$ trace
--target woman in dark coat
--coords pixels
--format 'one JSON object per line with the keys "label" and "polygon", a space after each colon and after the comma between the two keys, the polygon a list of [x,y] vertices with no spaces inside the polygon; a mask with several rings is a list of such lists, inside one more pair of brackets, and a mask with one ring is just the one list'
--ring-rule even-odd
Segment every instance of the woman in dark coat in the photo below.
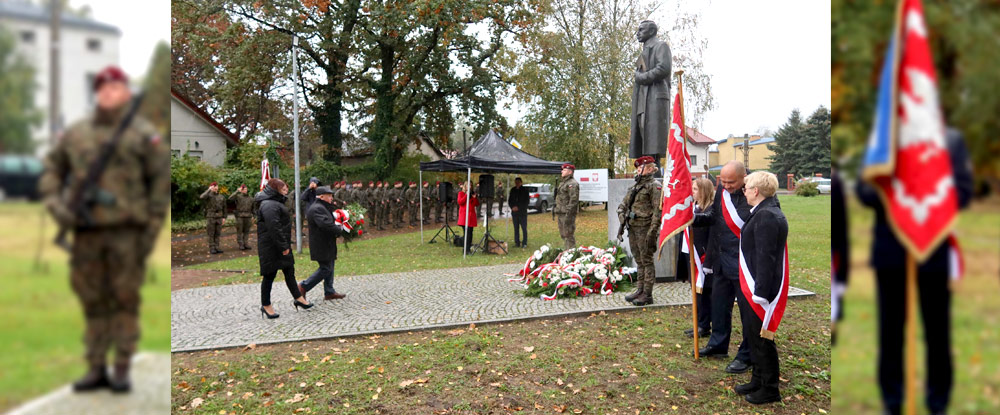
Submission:
{"label": "woman in dark coat", "polygon": [[[736,386],[735,391],[746,396],[747,401],[754,404],[761,404],[780,401],[779,384],[779,361],[773,336],[784,310],[784,304],[787,297],[785,260],[788,225],[785,217],[777,203],[775,195],[778,185],[775,174],[759,171],[746,176],[744,193],[747,201],[752,207],[750,216],[741,230],[740,243],[740,263],[741,293],[737,296],[741,315],[747,316],[745,328],[754,367],[750,382]],[[764,323],[764,317],[768,319],[768,323]]]}
{"label": "woman in dark coat", "polygon": [[[712,274],[706,273],[701,294],[697,294],[699,337],[708,337],[711,333],[711,312]],[[710,180],[704,177],[694,179],[692,186],[693,196],[695,201],[694,212],[696,214],[709,210],[714,200],[715,189]],[[702,257],[702,268],[711,268],[708,260],[707,249],[710,227],[695,227],[691,226],[689,232],[693,237],[696,252]],[[677,266],[678,280],[687,281],[690,265],[690,259],[686,242],[681,245],[682,252],[679,258]],[[685,334],[689,337],[693,337],[694,329],[686,329]]]}
{"label": "woman in dark coat", "polygon": [[261,285],[261,313],[269,318],[279,318],[271,304],[270,297],[271,288],[278,271],[282,271],[286,285],[294,299],[293,306],[307,309],[312,307],[300,293],[294,275],[294,257],[290,249],[291,222],[289,210],[285,204],[289,187],[279,179],[271,178],[262,192],[258,193],[255,200],[259,205],[257,224],[258,228],[258,252],[260,268],[260,272],[263,278]]}

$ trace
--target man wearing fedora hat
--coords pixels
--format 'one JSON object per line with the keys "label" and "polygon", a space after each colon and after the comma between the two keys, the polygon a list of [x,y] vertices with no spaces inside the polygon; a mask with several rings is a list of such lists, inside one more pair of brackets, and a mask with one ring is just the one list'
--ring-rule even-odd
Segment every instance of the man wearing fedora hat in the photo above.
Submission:
{"label": "man wearing fedora hat", "polygon": [[318,186],[316,190],[316,200],[309,208],[306,215],[310,231],[309,234],[310,258],[320,266],[309,278],[297,285],[304,298],[308,291],[322,281],[325,301],[344,298],[345,294],[337,293],[333,287],[334,273],[334,264],[337,258],[336,238],[343,234],[343,228],[335,222],[333,215],[333,192],[328,186]]}

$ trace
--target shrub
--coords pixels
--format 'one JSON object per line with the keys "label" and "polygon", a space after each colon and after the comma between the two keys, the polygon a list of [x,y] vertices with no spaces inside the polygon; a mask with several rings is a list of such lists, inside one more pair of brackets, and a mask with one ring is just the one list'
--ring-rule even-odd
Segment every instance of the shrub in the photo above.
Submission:
{"label": "shrub", "polygon": [[180,221],[195,219],[201,216],[202,206],[198,198],[205,190],[211,182],[218,179],[217,169],[196,158],[185,155],[171,158],[171,213],[173,220]]}
{"label": "shrub", "polygon": [[795,190],[795,194],[799,196],[811,197],[819,194],[818,183],[811,181],[803,181],[805,180],[797,182]]}

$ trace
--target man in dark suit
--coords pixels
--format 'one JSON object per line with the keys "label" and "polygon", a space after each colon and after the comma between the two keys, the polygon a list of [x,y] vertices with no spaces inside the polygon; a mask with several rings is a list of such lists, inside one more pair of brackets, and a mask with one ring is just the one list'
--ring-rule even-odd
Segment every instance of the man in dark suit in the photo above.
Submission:
{"label": "man in dark suit", "polygon": [[343,233],[342,227],[336,224],[333,217],[333,192],[328,186],[316,187],[316,200],[309,208],[306,214],[310,231],[309,234],[310,258],[318,263],[319,267],[310,277],[297,285],[304,298],[307,291],[322,281],[324,288],[324,299],[329,300],[345,298],[345,294],[337,293],[333,287],[334,271],[334,264],[337,257],[336,238]]}
{"label": "man in dark suit", "polygon": [[764,307],[773,307],[777,314],[779,307],[783,314],[783,303],[780,297],[787,297],[787,292],[781,292],[786,275],[784,268],[784,257],[788,231],[788,224],[774,197],[778,184],[776,176],[770,172],[757,171],[747,177],[744,192],[747,203],[752,206],[750,216],[742,229],[740,240],[741,259],[746,265],[742,278],[746,278],[748,291],[741,292],[737,297],[741,315],[744,316],[744,337],[749,340],[754,367],[750,382],[736,386],[733,391],[745,396],[746,401],[755,404],[761,404],[780,401],[779,382],[779,361],[773,333],[780,319],[766,326],[763,318],[766,314]]}
{"label": "man in dark suit", "polygon": [[[515,180],[515,185],[510,191],[507,203],[511,209],[511,213],[514,229],[514,233],[515,247],[527,247],[528,236],[527,229],[527,215],[529,200],[529,193],[527,189],[522,186],[522,179],[518,176]],[[523,233],[523,237],[519,236]]]}
{"label": "man in dark suit", "polygon": [[[881,199],[874,188],[862,180],[857,180],[855,191],[860,201],[875,210],[874,235],[870,264],[875,269],[878,289],[879,319],[879,382],[886,414],[900,414],[903,397],[903,349],[905,310],[906,251],[891,231]],[[925,262],[919,265],[917,278],[920,304],[927,350],[926,404],[932,414],[944,413],[949,402],[953,377],[950,337],[949,244],[944,241]],[[960,209],[969,206],[973,191],[973,180],[967,151],[962,134],[957,130],[949,128],[946,132],[947,145],[951,160],[954,184]]]}
{"label": "man in dark suit", "polygon": [[[711,356],[724,357],[728,356],[732,325],[732,306],[740,289],[738,267],[739,245],[739,225],[750,217],[750,207],[746,200],[743,190],[746,173],[745,165],[738,161],[730,161],[724,165],[719,177],[720,186],[717,188],[714,202],[708,211],[696,214],[693,226],[698,227],[711,226],[708,247],[708,255],[712,260],[712,333],[706,346],[699,350],[699,356]],[[727,373],[743,373],[750,369],[751,357],[746,334],[747,330],[746,317],[741,312],[741,321],[744,327],[743,338],[735,358],[725,369]],[[733,206],[734,212],[723,212],[728,206]],[[731,202],[726,204],[726,193]]]}

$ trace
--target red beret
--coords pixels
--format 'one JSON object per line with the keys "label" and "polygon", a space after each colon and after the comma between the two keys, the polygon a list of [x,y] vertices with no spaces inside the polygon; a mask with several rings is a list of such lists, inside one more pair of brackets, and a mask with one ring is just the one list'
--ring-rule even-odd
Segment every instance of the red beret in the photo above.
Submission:
{"label": "red beret", "polygon": [[411,186],[415,185],[416,183],[417,182],[410,181],[409,184]]}
{"label": "red beret", "polygon": [[575,170],[575,166],[573,164],[567,163],[565,164],[563,164],[561,168],[564,169],[568,169]]}
{"label": "red beret", "polygon": [[93,90],[96,91],[106,82],[113,81],[128,82],[128,78],[124,71],[117,66],[111,65],[100,71],[95,77],[93,83]]}
{"label": "red beret", "polygon": [[423,186],[428,186],[429,184],[429,182],[428,181],[424,181],[423,184]]}
{"label": "red beret", "polygon": [[439,185],[440,183],[440,181],[436,181],[435,184],[435,185]]}
{"label": "red beret", "polygon": [[655,163],[655,161],[653,157],[649,156],[644,156],[637,158],[633,165],[637,168],[644,165],[649,164]]}
{"label": "red beret", "polygon": [[375,182],[374,181],[370,181],[368,185],[371,186],[375,185]]}
{"label": "red beret", "polygon": [[217,182],[213,182],[209,185],[212,186],[216,186],[217,184]]}

